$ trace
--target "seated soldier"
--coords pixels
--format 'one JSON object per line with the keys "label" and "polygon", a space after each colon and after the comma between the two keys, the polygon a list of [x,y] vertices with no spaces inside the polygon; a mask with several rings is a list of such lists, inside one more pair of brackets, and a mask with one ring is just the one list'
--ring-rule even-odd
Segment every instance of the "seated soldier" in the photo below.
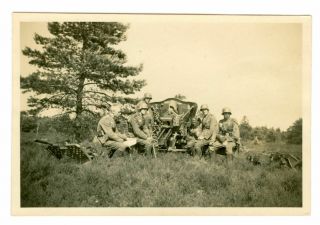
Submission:
{"label": "seated soldier", "polygon": [[200,126],[200,130],[198,138],[194,146],[196,152],[201,158],[201,156],[203,152],[203,147],[210,144],[213,140],[215,140],[218,130],[218,124],[215,118],[212,114],[209,113],[209,109],[207,105],[201,105],[200,110],[203,116]]}
{"label": "seated soldier", "polygon": [[186,148],[187,148],[187,152],[192,156],[196,155],[195,154],[195,150],[194,148],[196,141],[198,138],[200,134],[200,122],[201,122],[200,118],[193,118],[192,121],[191,126],[188,130],[188,133],[186,139],[187,143]]}
{"label": "seated soldier", "polygon": [[111,109],[111,104],[109,103],[105,105],[100,106],[103,108],[101,112],[102,117],[98,123],[97,130],[98,134],[97,138],[102,145],[102,146],[107,147],[111,150],[109,152],[108,154],[110,159],[113,156],[116,151],[124,152],[130,147],[123,143],[123,142],[127,140],[127,139],[126,135],[122,134],[117,130],[116,125],[114,118],[116,112],[112,112]]}
{"label": "seated soldier", "polygon": [[133,134],[137,139],[137,145],[141,145],[144,149],[144,153],[149,155],[152,151],[153,144],[152,131],[146,122],[145,117],[144,117],[148,110],[148,106],[147,104],[143,102],[139,102],[137,105],[137,112],[133,115],[131,117],[129,121],[130,124],[132,129]]}
{"label": "seated soldier", "polygon": [[217,136],[217,140],[213,145],[216,149],[221,147],[225,147],[226,149],[227,161],[228,164],[233,158],[233,149],[240,140],[240,133],[237,121],[235,119],[231,118],[230,119],[231,114],[231,110],[228,108],[223,108],[222,113],[222,114],[224,118],[223,119],[219,121],[219,132]]}

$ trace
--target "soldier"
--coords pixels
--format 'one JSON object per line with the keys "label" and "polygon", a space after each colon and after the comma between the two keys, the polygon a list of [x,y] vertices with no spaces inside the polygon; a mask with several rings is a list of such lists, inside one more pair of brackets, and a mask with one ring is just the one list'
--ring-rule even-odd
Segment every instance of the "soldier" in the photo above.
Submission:
{"label": "soldier", "polygon": [[202,105],[200,108],[201,114],[202,112],[203,117],[201,121],[200,128],[198,139],[195,144],[195,150],[200,157],[202,153],[202,151],[204,146],[209,145],[211,141],[215,140],[216,136],[218,132],[218,125],[217,121],[213,115],[209,113],[209,109],[207,105]]}
{"label": "soldier", "polygon": [[148,109],[146,114],[144,115],[145,121],[148,127],[152,130],[152,128],[154,124],[153,112],[151,107],[150,104],[151,99],[152,101],[152,97],[151,93],[145,93],[143,98],[144,99],[140,101],[137,105],[143,103],[147,104]]}
{"label": "soldier", "polygon": [[152,97],[151,93],[145,93],[143,99],[143,100],[148,106],[149,108],[149,104],[152,99]]}
{"label": "soldier", "polygon": [[187,152],[192,156],[196,155],[195,154],[195,150],[194,148],[196,141],[200,135],[201,130],[200,129],[200,122],[199,118],[193,118],[192,121],[190,129],[188,129],[188,134],[186,139],[187,141],[187,146],[186,144]]}
{"label": "soldier", "polygon": [[223,108],[222,113],[222,114],[224,118],[223,119],[219,121],[219,132],[217,136],[217,140],[226,148],[227,159],[227,163],[231,163],[229,162],[232,161],[233,157],[233,149],[240,140],[240,133],[238,124],[236,120],[230,117],[232,113],[230,109],[228,108]]}
{"label": "soldier", "polygon": [[129,148],[129,146],[125,145],[123,142],[127,140],[127,139],[126,135],[122,134],[117,130],[116,125],[114,118],[115,115],[111,112],[111,104],[109,103],[106,105],[102,105],[103,111],[101,112],[102,116],[102,117],[98,123],[97,129],[98,137],[97,137],[102,146],[110,148],[109,154],[109,158],[111,158],[116,151],[118,151],[123,152]]}
{"label": "soldier", "polygon": [[143,146],[145,151],[145,155],[151,153],[153,145],[152,131],[146,122],[145,116],[148,110],[148,106],[144,101],[143,103],[142,101],[138,103],[136,108],[137,112],[130,118],[129,122],[132,128],[133,133],[134,135],[137,139],[137,144]]}
{"label": "soldier", "polygon": [[173,126],[179,126],[181,115],[178,114],[178,107],[176,102],[175,101],[171,101],[169,102],[168,115],[172,117],[172,122]]}

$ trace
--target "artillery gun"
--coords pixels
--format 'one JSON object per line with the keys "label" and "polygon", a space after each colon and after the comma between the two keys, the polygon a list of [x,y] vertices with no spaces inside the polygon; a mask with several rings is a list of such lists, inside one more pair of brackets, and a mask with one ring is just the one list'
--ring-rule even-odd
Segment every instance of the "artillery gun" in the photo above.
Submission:
{"label": "artillery gun", "polygon": [[192,123],[192,119],[196,116],[197,108],[197,104],[193,102],[182,101],[182,100],[175,98],[169,98],[162,101],[150,103],[154,118],[153,133],[154,139],[156,140],[158,151],[173,152],[186,152],[187,136]]}

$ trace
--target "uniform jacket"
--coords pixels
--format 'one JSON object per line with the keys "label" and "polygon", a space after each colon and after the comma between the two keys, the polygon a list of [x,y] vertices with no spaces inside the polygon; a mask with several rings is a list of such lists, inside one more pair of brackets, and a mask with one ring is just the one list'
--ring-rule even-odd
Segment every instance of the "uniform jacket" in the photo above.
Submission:
{"label": "uniform jacket", "polygon": [[200,136],[202,136],[207,140],[215,140],[216,136],[218,132],[218,125],[217,121],[213,115],[212,114],[208,114],[202,119],[201,123],[200,128],[201,126],[201,132]]}
{"label": "uniform jacket", "polygon": [[232,118],[230,118],[227,120],[223,119],[219,121],[219,134],[222,135],[226,135],[228,132],[228,135],[236,140],[238,140],[240,137],[240,133],[238,124],[236,120]]}
{"label": "uniform jacket", "polygon": [[129,122],[132,128],[132,130],[135,136],[142,139],[146,140],[149,137],[151,137],[151,131],[147,125],[146,123],[146,119],[138,112],[137,112],[130,118]]}
{"label": "uniform jacket", "polygon": [[117,130],[115,121],[112,114],[108,114],[104,116],[103,116],[98,123],[97,129],[98,135],[102,143],[104,143],[109,140],[116,141],[120,142],[127,137],[123,134],[122,134]]}

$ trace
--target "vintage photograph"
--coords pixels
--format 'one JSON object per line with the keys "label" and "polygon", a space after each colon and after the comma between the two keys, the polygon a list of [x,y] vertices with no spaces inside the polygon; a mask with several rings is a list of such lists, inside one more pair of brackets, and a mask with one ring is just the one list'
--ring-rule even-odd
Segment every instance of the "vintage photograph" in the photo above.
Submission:
{"label": "vintage photograph", "polygon": [[231,214],[259,212],[263,214],[298,214],[308,213],[310,197],[310,96],[311,18],[307,16],[268,16],[125,14],[43,14],[15,13],[13,17],[14,59],[14,106],[13,181],[13,210],[18,214],[40,214],[40,208],[50,214],[64,214],[71,208],[75,213],[78,209],[87,214],[127,214],[147,214],[149,209],[155,215],[184,214],[223,214],[222,209]]}

